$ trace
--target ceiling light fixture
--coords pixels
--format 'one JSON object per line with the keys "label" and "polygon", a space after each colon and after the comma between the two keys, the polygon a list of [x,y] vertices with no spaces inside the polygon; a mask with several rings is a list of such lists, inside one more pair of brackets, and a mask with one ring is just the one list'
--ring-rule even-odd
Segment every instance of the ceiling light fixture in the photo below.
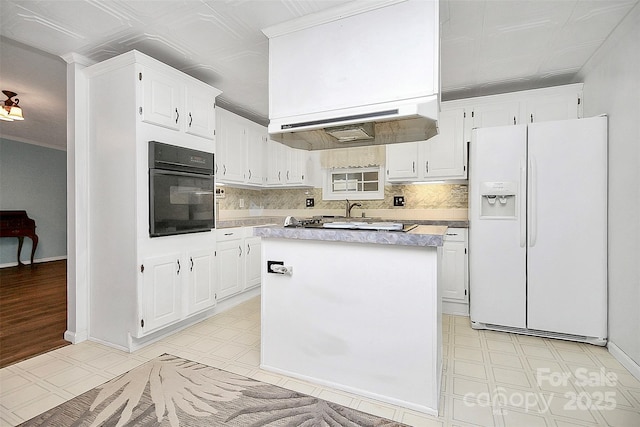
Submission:
{"label": "ceiling light fixture", "polygon": [[24,120],[21,107],[19,105],[19,99],[12,100],[13,97],[17,96],[17,93],[6,90],[1,91],[8,97],[0,109],[0,120],[7,121]]}

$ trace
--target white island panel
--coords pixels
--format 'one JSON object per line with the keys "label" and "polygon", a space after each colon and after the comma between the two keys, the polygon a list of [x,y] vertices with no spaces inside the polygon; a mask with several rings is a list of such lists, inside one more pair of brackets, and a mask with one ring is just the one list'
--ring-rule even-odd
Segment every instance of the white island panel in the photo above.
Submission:
{"label": "white island panel", "polygon": [[[263,238],[262,333],[261,368],[267,369],[432,414],[437,414],[441,368],[441,312],[438,286],[438,247],[426,247],[335,242],[329,241]],[[268,260],[282,262],[293,269],[293,275],[265,273]]]}

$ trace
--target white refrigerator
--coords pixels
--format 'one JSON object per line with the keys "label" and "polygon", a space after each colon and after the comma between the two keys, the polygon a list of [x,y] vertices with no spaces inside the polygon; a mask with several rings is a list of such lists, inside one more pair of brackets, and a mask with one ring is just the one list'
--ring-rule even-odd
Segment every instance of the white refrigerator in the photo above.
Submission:
{"label": "white refrigerator", "polygon": [[607,337],[607,117],[600,117],[512,126],[474,129],[470,146],[469,233],[470,315],[473,327],[552,337],[604,345]]}

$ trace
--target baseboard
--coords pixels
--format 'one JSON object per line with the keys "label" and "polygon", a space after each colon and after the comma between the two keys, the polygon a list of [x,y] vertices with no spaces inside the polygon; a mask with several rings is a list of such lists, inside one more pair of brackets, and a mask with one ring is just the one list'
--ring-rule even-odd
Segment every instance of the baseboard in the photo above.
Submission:
{"label": "baseboard", "polygon": [[621,364],[640,382],[640,365],[632,359],[623,351],[616,345],[613,342],[609,341],[607,347],[610,354]]}
{"label": "baseboard", "polygon": [[468,303],[455,302],[451,301],[445,301],[443,298],[442,305],[442,314],[454,315],[463,316],[469,317],[469,307]]}
{"label": "baseboard", "polygon": [[88,335],[86,331],[79,333],[66,330],[63,336],[64,340],[65,340],[72,343],[73,344],[77,344],[81,342],[85,341],[88,339]]}
{"label": "baseboard", "polygon": [[[66,255],[63,256],[51,257],[46,258],[34,259],[34,264],[55,261],[64,260],[68,259]],[[16,260],[16,262],[0,264],[0,268],[5,268],[18,266],[18,262]],[[29,260],[24,260],[26,261],[21,262],[26,265],[30,265],[31,264]]]}

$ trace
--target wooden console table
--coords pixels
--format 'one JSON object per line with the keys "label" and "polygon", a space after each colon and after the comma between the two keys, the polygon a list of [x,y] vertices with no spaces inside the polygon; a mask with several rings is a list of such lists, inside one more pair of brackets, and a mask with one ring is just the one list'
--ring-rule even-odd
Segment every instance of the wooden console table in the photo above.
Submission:
{"label": "wooden console table", "polygon": [[38,242],[38,237],[35,232],[36,225],[34,220],[28,217],[26,211],[0,211],[0,237],[17,237],[19,241],[17,255],[18,265],[23,265],[20,260],[20,255],[23,244],[24,236],[29,237],[32,241],[32,247],[30,261],[33,266],[34,256]]}

